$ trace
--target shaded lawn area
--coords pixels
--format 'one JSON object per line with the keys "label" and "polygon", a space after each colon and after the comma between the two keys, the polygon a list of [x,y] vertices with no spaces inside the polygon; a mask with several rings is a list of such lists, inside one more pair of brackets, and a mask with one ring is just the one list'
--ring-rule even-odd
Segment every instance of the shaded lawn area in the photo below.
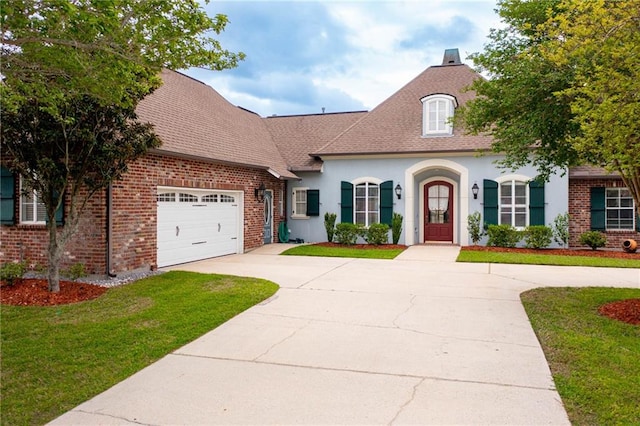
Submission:
{"label": "shaded lawn area", "polygon": [[3,305],[1,311],[2,333],[1,386],[1,424],[11,425],[28,424],[43,424],[57,417],[166,355],[218,326],[243,311],[273,295],[279,289],[275,283],[260,279],[174,271],[147,278],[137,282],[113,288],[97,299],[75,304],[44,307],[22,307]]}
{"label": "shaded lawn area", "polygon": [[543,288],[527,291],[520,296],[549,363],[556,385],[572,423],[577,425],[616,424],[623,425],[640,424],[640,326],[628,324],[598,314],[598,308],[607,303],[618,300],[640,298],[640,289],[590,288]]}
{"label": "shaded lawn area", "polygon": [[349,246],[330,246],[315,244],[310,244],[293,247],[281,253],[282,255],[303,256],[335,257],[352,258],[387,259],[393,259],[407,248],[384,248],[384,246],[367,245]]}
{"label": "shaded lawn area", "polygon": [[607,267],[626,268],[640,268],[640,255],[638,259],[629,259],[598,257],[591,257],[586,254],[583,256],[571,256],[547,254],[542,253],[538,254],[514,252],[479,251],[461,250],[456,261],[461,262],[484,263],[526,264],[543,265],[572,266]]}

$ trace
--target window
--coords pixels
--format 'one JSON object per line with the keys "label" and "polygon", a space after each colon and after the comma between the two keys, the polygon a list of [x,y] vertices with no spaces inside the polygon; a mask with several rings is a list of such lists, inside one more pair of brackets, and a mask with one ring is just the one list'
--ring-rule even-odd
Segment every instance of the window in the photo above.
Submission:
{"label": "window", "polygon": [[517,227],[522,228],[527,226],[527,210],[528,204],[527,183],[523,181],[513,180],[501,182],[499,187],[500,213],[500,224],[508,224]]}
{"label": "window", "polygon": [[21,182],[20,212],[20,222],[30,224],[46,224],[46,209],[44,203],[41,202],[37,192],[31,191],[27,192],[22,190],[22,179]]}
{"label": "window", "polygon": [[235,202],[235,198],[233,196],[224,194],[221,194],[220,197],[220,202],[223,203],[231,203]]}
{"label": "window", "polygon": [[216,203],[218,200],[218,195],[216,194],[209,194],[201,197],[201,201],[205,203]]}
{"label": "window", "polygon": [[607,188],[605,192],[606,212],[606,230],[634,230],[634,202],[629,190],[626,188]]}
{"label": "window", "polygon": [[175,202],[176,197],[175,194],[176,193],[160,193],[159,195],[158,193],[157,200],[159,202]]}
{"label": "window", "polygon": [[454,97],[446,95],[433,95],[425,97],[421,100],[423,104],[423,136],[436,135],[451,135],[453,130],[450,120],[454,113],[455,101]]}
{"label": "window", "polygon": [[361,224],[368,227],[370,225],[374,223],[379,223],[380,202],[379,191],[379,185],[371,182],[366,182],[355,185],[354,212],[354,223]]}
{"label": "window", "polygon": [[307,217],[307,188],[294,188],[292,198],[292,217]]}

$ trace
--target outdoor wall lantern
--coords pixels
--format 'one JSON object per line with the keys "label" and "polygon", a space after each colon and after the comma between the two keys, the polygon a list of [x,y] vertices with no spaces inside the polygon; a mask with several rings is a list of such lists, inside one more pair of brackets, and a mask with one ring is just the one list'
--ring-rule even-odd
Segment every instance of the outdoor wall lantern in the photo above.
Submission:
{"label": "outdoor wall lantern", "polygon": [[401,195],[402,189],[399,183],[398,183],[395,188],[395,193],[398,199],[401,199]]}
{"label": "outdoor wall lantern", "polygon": [[264,183],[261,183],[259,187],[255,189],[255,197],[259,202],[263,202],[264,201],[265,191],[265,187]]}
{"label": "outdoor wall lantern", "polygon": [[474,183],[471,189],[472,189],[472,191],[474,199],[477,199],[479,191],[479,186],[478,188],[477,182],[474,182]]}

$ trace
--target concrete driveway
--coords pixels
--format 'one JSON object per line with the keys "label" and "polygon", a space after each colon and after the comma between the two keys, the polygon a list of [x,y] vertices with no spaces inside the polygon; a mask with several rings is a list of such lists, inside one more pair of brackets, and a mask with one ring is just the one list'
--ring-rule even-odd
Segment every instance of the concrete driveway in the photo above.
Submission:
{"label": "concrete driveway", "polygon": [[282,424],[532,424],[569,424],[542,351],[518,297],[523,290],[543,286],[588,286],[640,287],[640,270],[471,264],[453,264],[458,251],[455,247],[413,246],[393,261],[276,256],[288,245],[276,244],[249,253],[183,265],[176,269],[268,278],[282,287],[270,298],[55,420],[52,424]]}

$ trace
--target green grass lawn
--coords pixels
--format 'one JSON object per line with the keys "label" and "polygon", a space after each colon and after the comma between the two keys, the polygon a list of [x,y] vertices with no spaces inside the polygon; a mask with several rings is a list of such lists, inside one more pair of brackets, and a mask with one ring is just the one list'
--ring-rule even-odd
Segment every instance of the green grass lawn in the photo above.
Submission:
{"label": "green grass lawn", "polygon": [[364,248],[348,247],[330,247],[315,245],[299,245],[283,252],[282,255],[310,256],[331,257],[359,258],[382,259],[393,259],[405,249],[391,249],[377,248],[374,246]]}
{"label": "green grass lawn", "polygon": [[110,387],[169,353],[211,330],[243,311],[273,295],[279,287],[274,283],[259,279],[184,272],[168,272],[119,287],[113,288],[97,299],[77,304],[46,307],[19,307],[3,305],[0,314],[2,331],[1,386],[1,425],[44,424]]}
{"label": "green grass lawn", "polygon": [[576,425],[640,425],[640,326],[628,324],[601,316],[596,312],[600,306],[611,301],[640,297],[640,289],[586,288],[542,288],[525,292],[520,296],[549,363],[556,385],[572,423]]}
{"label": "green grass lawn", "polygon": [[619,268],[640,268],[640,255],[638,260],[632,259],[625,259],[598,257],[580,256],[567,256],[544,254],[538,254],[503,252],[479,251],[473,251],[461,250],[456,262],[495,263],[520,264],[553,265],[566,266],[616,267]]}

